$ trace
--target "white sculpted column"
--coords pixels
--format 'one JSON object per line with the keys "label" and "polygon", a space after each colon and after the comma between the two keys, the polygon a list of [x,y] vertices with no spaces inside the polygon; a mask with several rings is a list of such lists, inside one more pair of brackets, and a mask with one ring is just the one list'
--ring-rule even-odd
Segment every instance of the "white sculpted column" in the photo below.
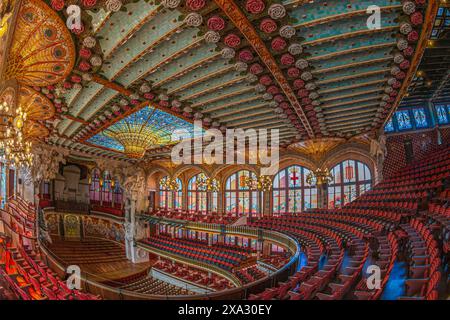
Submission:
{"label": "white sculpted column", "polygon": [[145,236],[145,229],[144,224],[139,223],[136,218],[137,207],[138,201],[142,201],[142,197],[145,197],[145,175],[139,169],[133,168],[122,169],[124,174],[123,181],[123,185],[125,197],[125,220],[124,224],[125,234],[126,257],[134,263],[148,261],[148,252],[137,247],[137,241]]}

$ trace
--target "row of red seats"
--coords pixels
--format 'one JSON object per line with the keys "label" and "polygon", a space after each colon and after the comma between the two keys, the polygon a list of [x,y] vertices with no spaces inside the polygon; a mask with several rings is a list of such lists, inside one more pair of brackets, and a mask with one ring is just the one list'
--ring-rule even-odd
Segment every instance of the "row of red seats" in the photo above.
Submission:
{"label": "row of red seats", "polygon": [[376,253],[377,259],[371,263],[377,266],[381,269],[381,281],[379,289],[374,290],[368,288],[367,281],[367,277],[363,277],[355,288],[354,295],[356,299],[361,300],[378,300],[381,296],[382,292],[386,285],[392,270],[397,257],[398,251],[398,245],[397,240],[394,234],[390,232],[388,236],[381,236],[377,237],[377,242],[379,246]]}
{"label": "row of red seats", "polygon": [[37,260],[35,254],[27,251],[23,248],[11,248],[9,241],[3,240],[2,255],[0,262],[0,274],[8,283],[11,290],[15,291],[18,296],[23,300],[42,300],[46,299],[53,300],[96,300],[100,298],[90,294],[86,294],[76,290],[70,290],[64,282],[60,280],[54,272],[41,262]]}
{"label": "row of red seats", "polygon": [[230,214],[226,215],[221,215],[216,212],[211,212],[207,214],[203,212],[198,212],[186,211],[179,209],[159,209],[159,210],[151,214],[156,216],[161,217],[172,219],[183,220],[189,221],[206,223],[225,224],[231,224],[235,222],[238,218]]}
{"label": "row of red seats", "polygon": [[154,236],[150,238],[143,240],[144,243],[152,247],[165,251],[171,252],[195,260],[204,262],[213,265],[215,265],[226,270],[230,271],[234,268],[240,265],[249,258],[248,254],[233,252],[235,251],[223,250],[218,250],[201,243],[196,245],[192,243],[184,241],[180,239],[176,239],[163,236]]}
{"label": "row of red seats", "polygon": [[402,229],[408,234],[408,247],[410,263],[409,270],[409,274],[410,278],[406,281],[406,296],[400,299],[436,300],[438,296],[437,288],[441,278],[440,267],[441,262],[439,258],[440,254],[437,243],[428,227],[420,219],[412,219],[409,224],[402,225]]}
{"label": "row of red seats", "polygon": [[175,262],[170,261],[165,259],[160,259],[152,268],[168,273],[175,277],[180,278],[186,281],[211,288],[217,291],[221,291],[227,289],[232,288],[233,284],[228,280],[224,278],[217,275]]}

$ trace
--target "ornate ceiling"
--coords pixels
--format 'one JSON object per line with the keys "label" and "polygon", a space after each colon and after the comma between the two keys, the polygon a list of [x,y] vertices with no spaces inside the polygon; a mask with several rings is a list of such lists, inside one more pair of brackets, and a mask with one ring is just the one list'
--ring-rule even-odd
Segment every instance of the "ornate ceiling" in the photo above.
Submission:
{"label": "ornate ceiling", "polygon": [[448,103],[450,100],[450,11],[450,3],[442,1],[440,6],[433,26],[433,30],[420,64],[406,95],[402,101],[401,106],[418,106],[426,104],[427,102],[440,103]]}
{"label": "ornate ceiling", "polygon": [[122,160],[136,158],[132,152],[125,152],[123,139],[129,132],[145,132],[152,137],[147,147],[146,158],[159,157],[171,150],[167,135],[173,128],[201,120],[205,126],[224,130],[228,128],[279,129],[283,146],[307,140],[324,138],[347,139],[379,130],[389,114],[397,107],[413,76],[430,34],[438,6],[436,0],[380,0],[376,2],[381,14],[380,28],[369,28],[367,8],[373,5],[373,1],[231,0],[80,0],[81,24],[67,29],[65,21],[70,21],[66,9],[70,1],[16,0],[21,9],[11,20],[16,29],[8,31],[14,35],[6,70],[7,77],[16,77],[21,83],[46,96],[55,107],[56,115],[43,123],[51,133],[46,142],[81,152]]}

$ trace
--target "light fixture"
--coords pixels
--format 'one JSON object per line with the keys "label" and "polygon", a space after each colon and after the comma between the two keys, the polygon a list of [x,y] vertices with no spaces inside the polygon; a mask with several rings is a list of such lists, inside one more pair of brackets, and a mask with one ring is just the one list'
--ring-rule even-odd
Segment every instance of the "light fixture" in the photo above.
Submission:
{"label": "light fixture", "polygon": [[262,176],[256,177],[248,177],[250,176],[245,177],[244,185],[253,191],[270,191],[272,186],[272,181],[270,177],[271,176],[260,175]]}
{"label": "light fixture", "polygon": [[161,188],[165,190],[172,191],[176,191],[179,189],[179,185],[176,179],[172,179],[166,176],[166,177],[161,178],[159,183]]}
{"label": "light fixture", "polygon": [[201,189],[211,192],[218,192],[220,189],[220,184],[218,180],[214,178],[208,178],[205,174],[201,173],[198,175],[197,182],[197,186]]}
{"label": "light fixture", "polygon": [[311,185],[320,185],[331,182],[334,179],[331,173],[327,168],[323,170],[319,168],[317,170],[309,172],[306,177],[306,182]]}
{"label": "light fixture", "polygon": [[14,109],[6,100],[0,101],[0,146],[6,159],[14,165],[18,167],[24,166],[28,166],[32,164],[33,156],[31,152],[32,142],[25,139],[23,131],[27,117],[27,113],[23,111],[22,107],[20,106]]}

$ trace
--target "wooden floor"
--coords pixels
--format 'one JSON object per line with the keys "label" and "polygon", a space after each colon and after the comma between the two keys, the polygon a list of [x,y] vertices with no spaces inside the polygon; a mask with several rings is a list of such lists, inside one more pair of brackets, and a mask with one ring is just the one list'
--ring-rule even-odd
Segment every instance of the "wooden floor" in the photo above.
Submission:
{"label": "wooden floor", "polygon": [[48,247],[57,257],[67,265],[78,265],[82,271],[95,276],[97,281],[103,281],[119,279],[139,273],[151,267],[155,262],[148,262],[136,264],[131,263],[126,257],[124,246],[109,240],[94,238],[85,239],[81,241],[78,239],[61,239],[57,237],[52,237],[52,243]]}

